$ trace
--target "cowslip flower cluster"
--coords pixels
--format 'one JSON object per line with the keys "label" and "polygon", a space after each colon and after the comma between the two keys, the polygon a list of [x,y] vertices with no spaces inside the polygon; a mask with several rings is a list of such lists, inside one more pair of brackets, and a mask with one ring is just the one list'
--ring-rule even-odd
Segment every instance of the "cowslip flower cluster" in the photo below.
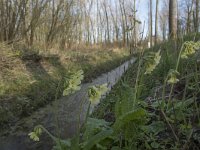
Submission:
{"label": "cowslip flower cluster", "polygon": [[168,81],[166,81],[170,84],[174,84],[180,81],[179,80],[177,77],[177,76],[181,74],[177,71],[173,69],[171,69],[168,74]]}
{"label": "cowslip flower cluster", "polygon": [[160,51],[160,49],[158,52],[154,53],[153,52],[149,54],[146,58],[147,59],[146,68],[145,74],[151,74],[151,73],[156,67],[159,63],[161,58]]}
{"label": "cowslip flower cluster", "polygon": [[103,95],[108,91],[107,84],[102,84],[104,85],[98,85],[90,87],[89,87],[88,92],[89,102],[90,100],[91,104],[95,105],[99,103],[102,95]]}
{"label": "cowslip flower cluster", "polygon": [[181,54],[181,58],[184,59],[186,59],[190,56],[194,54],[198,49],[199,51],[200,46],[200,42],[187,41],[183,44],[183,48],[184,48]]}
{"label": "cowslip flower cluster", "polygon": [[31,140],[32,139],[34,141],[39,141],[39,137],[42,133],[42,128],[38,126],[37,125],[34,129],[34,131],[28,134]]}
{"label": "cowslip flower cluster", "polygon": [[66,96],[75,92],[76,91],[80,90],[81,81],[82,81],[84,77],[83,75],[83,71],[81,70],[78,71],[70,76],[71,77],[67,78],[65,83],[64,86],[63,96]]}

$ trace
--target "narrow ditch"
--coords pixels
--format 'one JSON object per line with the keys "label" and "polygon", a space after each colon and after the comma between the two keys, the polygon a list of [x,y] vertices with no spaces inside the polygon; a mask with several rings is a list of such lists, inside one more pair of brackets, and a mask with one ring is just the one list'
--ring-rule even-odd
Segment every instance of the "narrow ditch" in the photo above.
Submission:
{"label": "narrow ditch", "polygon": [[[78,117],[80,113],[80,105],[87,92],[88,87],[94,85],[107,83],[109,90],[113,87],[125,72],[126,72],[130,65],[134,63],[136,59],[132,58],[109,72],[103,74],[95,79],[90,83],[86,83],[81,85],[81,90],[72,95],[68,97],[64,97],[54,102],[39,110],[30,116],[17,122],[15,126],[10,129],[5,135],[0,137],[0,150],[47,150],[51,149],[52,145],[53,145],[52,141],[48,137],[44,135],[40,138],[40,142],[34,142],[29,139],[28,133],[33,130],[34,126],[40,124],[42,125],[52,133],[54,134],[59,134],[63,138],[69,138],[73,136],[76,132],[78,124]],[[83,122],[86,114],[87,108],[88,103],[86,102],[83,106],[80,121]],[[56,107],[56,112],[55,110]]]}

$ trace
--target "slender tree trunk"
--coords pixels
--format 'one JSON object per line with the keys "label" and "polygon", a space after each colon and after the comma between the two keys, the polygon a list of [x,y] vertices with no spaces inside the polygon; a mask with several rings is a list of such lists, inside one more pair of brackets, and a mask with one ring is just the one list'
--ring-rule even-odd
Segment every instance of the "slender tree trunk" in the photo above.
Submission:
{"label": "slender tree trunk", "polygon": [[196,11],[195,24],[195,32],[198,32],[199,30],[198,31],[199,27],[199,0],[196,0],[196,5],[195,3]]}
{"label": "slender tree trunk", "polygon": [[169,37],[170,39],[174,39],[176,38],[177,28],[177,17],[176,19],[177,15],[177,0],[169,0]]}
{"label": "slender tree trunk", "polygon": [[133,35],[134,39],[134,44],[133,42],[134,46],[134,50],[136,48],[137,44],[137,40],[136,27],[136,0],[134,0],[134,11],[133,9],[134,13],[134,37]]}
{"label": "slender tree trunk", "polygon": [[151,48],[153,44],[152,33],[153,28],[152,25],[152,16],[153,18],[152,9],[152,0],[150,0],[150,46]]}
{"label": "slender tree trunk", "polygon": [[114,15],[111,9],[111,6],[110,8],[109,6],[111,15],[114,28],[113,33],[113,39],[114,37],[113,41],[118,42],[118,28],[117,19],[115,19]]}
{"label": "slender tree trunk", "polygon": [[97,21],[96,19],[97,31],[97,45],[100,41],[100,35],[99,22],[99,0],[97,0],[97,6],[96,4],[97,8],[96,7],[97,11],[97,19],[96,17]]}
{"label": "slender tree trunk", "polygon": [[158,27],[158,6],[159,2],[160,1],[156,0],[156,7],[155,20],[155,42],[154,42],[156,46],[157,42],[157,38],[158,39],[157,35]]}
{"label": "slender tree trunk", "polygon": [[128,46],[129,42],[129,32],[127,32],[128,26],[127,17],[127,13],[126,12],[124,0],[123,0],[123,4],[122,7],[123,5],[123,10],[125,22],[125,27],[126,41],[126,46]]}
{"label": "slender tree trunk", "polygon": [[106,33],[107,31],[107,39],[106,43],[109,44],[110,42],[110,36],[109,25],[109,21],[108,14],[105,1],[104,1],[103,5],[104,3],[104,8],[106,20],[106,24],[107,28],[106,31],[107,29]]}
{"label": "slender tree trunk", "polygon": [[125,26],[125,21],[122,7],[122,3],[121,0],[119,0],[119,3],[121,15],[122,26],[122,30],[123,34],[122,32],[123,36],[123,46],[125,46],[126,42],[126,33],[125,29],[126,31]]}

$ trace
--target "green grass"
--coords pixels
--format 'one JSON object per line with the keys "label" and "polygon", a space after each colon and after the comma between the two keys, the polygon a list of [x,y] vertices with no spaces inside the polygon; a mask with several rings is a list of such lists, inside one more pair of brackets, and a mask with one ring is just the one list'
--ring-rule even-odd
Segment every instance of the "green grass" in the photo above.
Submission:
{"label": "green grass", "polygon": [[[181,74],[177,77],[180,81],[176,84],[174,86],[172,93],[173,102],[168,102],[170,93],[171,85],[164,86],[164,82],[170,69],[175,69],[179,52],[184,41],[200,41],[200,35],[193,34],[187,36],[180,40],[178,40],[178,44],[173,41],[169,41],[156,46],[151,49],[146,49],[145,53],[152,51],[156,52],[161,48],[161,61],[154,71],[149,75],[145,75],[139,79],[138,97],[139,107],[144,108],[148,115],[148,116],[144,122],[146,122],[145,126],[134,125],[134,122],[129,122],[130,128],[125,129],[121,128],[121,132],[115,136],[121,143],[122,144],[111,143],[112,146],[119,146],[127,148],[127,146],[135,146],[139,149],[187,149],[198,148],[200,144],[199,134],[200,120],[199,114],[200,110],[200,73],[199,62],[197,61],[200,57],[200,49],[197,53],[186,60],[181,60],[178,70]],[[115,118],[114,120],[118,118],[117,114],[118,112],[117,107],[124,104],[122,102],[128,100],[134,92],[135,84],[137,73],[138,62],[133,65],[118,83],[116,84],[111,92],[96,108],[91,117],[100,119],[104,119],[107,121],[111,121],[113,125],[115,122],[113,119],[109,120],[109,118]],[[165,87],[164,97],[163,101],[168,105],[164,105],[162,112],[156,103],[158,100],[162,101],[163,88]],[[180,142],[177,142],[170,128],[169,124],[171,125]],[[132,133],[131,138],[127,138],[123,131],[130,133]],[[126,94],[126,92],[131,89],[132,93]],[[167,122],[163,115],[163,111],[167,118]],[[126,106],[122,106],[120,107],[129,108]],[[114,130],[116,126],[112,126]],[[144,64],[142,64],[143,69]]]}
{"label": "green grass", "polygon": [[[2,44],[0,44],[0,111],[0,124],[13,123],[22,117],[29,115],[33,112],[49,103],[55,99],[56,89],[58,86],[59,81],[61,81],[64,76],[71,72],[81,69],[84,71],[85,77],[84,82],[88,82],[99,75],[110,70],[126,60],[130,57],[127,50],[123,49],[115,49],[111,50],[107,49],[104,50],[100,49],[92,49],[68,51],[62,51],[56,52],[51,50],[47,53],[46,51],[41,51],[37,49],[28,49],[20,47],[13,47]],[[58,94],[61,96],[62,90],[62,84]]]}

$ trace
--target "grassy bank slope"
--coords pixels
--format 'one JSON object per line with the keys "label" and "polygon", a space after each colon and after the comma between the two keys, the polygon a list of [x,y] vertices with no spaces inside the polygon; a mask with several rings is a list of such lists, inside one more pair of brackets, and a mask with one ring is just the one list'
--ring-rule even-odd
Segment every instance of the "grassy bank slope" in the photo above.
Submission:
{"label": "grassy bank slope", "polygon": [[[175,43],[174,41],[170,41],[157,46],[151,49],[146,50],[144,57],[141,59],[145,58],[140,67],[138,67],[139,61],[126,73],[121,81],[117,84],[109,95],[101,102],[92,115],[95,118],[104,119],[109,122],[111,122],[111,126],[114,131],[113,139],[108,143],[101,143],[102,145],[108,148],[113,147],[116,149],[190,149],[199,149],[200,145],[200,85],[200,50],[198,49],[186,59],[180,59],[180,63],[177,69],[179,73],[175,73],[174,84],[170,83],[171,76],[170,71],[172,69],[176,69],[179,53],[184,42],[187,41],[200,41],[200,35],[190,35]],[[146,58],[145,56],[149,54],[149,52],[156,52],[160,49],[161,51],[161,60],[151,74],[144,74],[145,70]],[[194,43],[192,43],[188,48],[194,48]],[[138,69],[141,75],[137,78]],[[186,49],[183,46],[183,53]],[[135,86],[137,82],[139,86]]]}
{"label": "grassy bank slope", "polygon": [[[43,106],[51,101],[55,98],[56,89],[60,80],[70,72],[79,69],[83,69],[85,76],[84,82],[92,81],[91,79],[103,73],[108,71],[117,66],[128,58],[128,51],[123,49],[107,49],[103,50],[98,48],[77,50],[69,51],[63,51],[55,52],[55,50],[42,51],[35,49],[18,48],[5,45],[6,44],[0,44],[0,124],[4,123],[8,124],[13,124],[19,119],[24,116],[30,115],[34,111]],[[62,85],[60,90],[62,92]]]}

